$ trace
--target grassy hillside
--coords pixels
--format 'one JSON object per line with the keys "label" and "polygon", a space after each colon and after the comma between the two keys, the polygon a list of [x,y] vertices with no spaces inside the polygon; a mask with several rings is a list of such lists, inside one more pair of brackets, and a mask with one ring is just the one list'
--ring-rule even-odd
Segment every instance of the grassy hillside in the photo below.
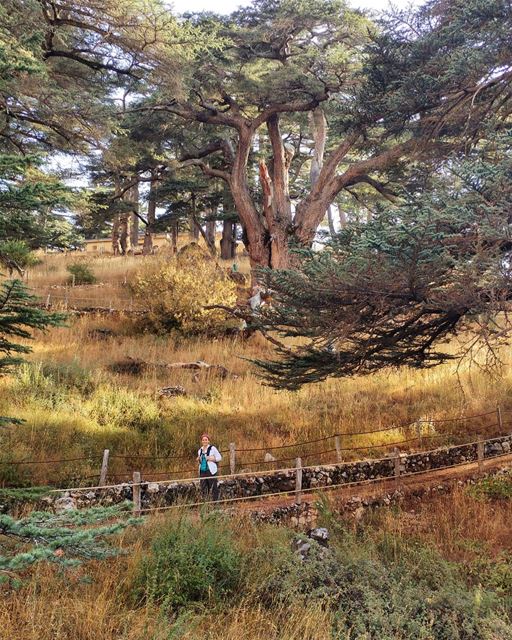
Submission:
{"label": "grassy hillside", "polygon": [[[109,448],[112,454],[132,456],[128,459],[111,459],[112,478],[121,479],[138,467],[145,473],[194,472],[193,453],[201,433],[207,430],[222,448],[235,441],[237,448],[271,447],[319,438],[337,433],[347,434],[342,446],[378,446],[400,440],[416,432],[399,430],[355,438],[349,434],[422,420],[458,417],[462,420],[423,427],[426,433],[448,433],[448,440],[483,429],[495,422],[494,415],[466,423],[462,418],[502,407],[506,421],[512,413],[512,379],[507,368],[492,380],[480,370],[448,365],[423,372],[410,370],[388,371],[370,377],[332,380],[306,387],[299,392],[278,392],[262,385],[249,359],[272,357],[272,347],[258,334],[244,341],[238,338],[186,337],[179,334],[157,335],[141,331],[136,318],[121,315],[111,317],[93,316],[70,317],[68,325],[36,336],[29,362],[11,375],[0,379],[0,413],[24,419],[23,425],[0,433],[3,444],[0,456],[0,482],[11,485],[72,482],[94,482],[103,448]],[[152,258],[99,257],[87,261],[92,271],[100,276],[100,284],[78,287],[83,297],[94,296],[102,307],[126,286],[139,266]],[[195,375],[195,371],[149,366],[133,375],[116,370],[129,358],[153,364],[201,360],[225,367],[231,374],[224,378],[211,371]],[[48,256],[29,276],[29,283],[37,283],[40,289],[65,280],[63,265],[70,257]],[[6,463],[19,460],[47,460],[93,456],[91,460],[45,465],[14,465]],[[306,449],[287,449],[287,457],[310,453],[309,464],[332,459],[333,455],[316,458],[312,453],[325,450],[325,442]],[[182,398],[162,398],[157,394],[160,387],[182,385],[188,394]],[[263,460],[263,453],[248,453],[239,458],[239,468]],[[355,452],[346,456],[382,455],[383,449]],[[164,460],[166,455],[186,458],[178,464]],[[141,457],[156,457],[160,460],[145,460]]]}

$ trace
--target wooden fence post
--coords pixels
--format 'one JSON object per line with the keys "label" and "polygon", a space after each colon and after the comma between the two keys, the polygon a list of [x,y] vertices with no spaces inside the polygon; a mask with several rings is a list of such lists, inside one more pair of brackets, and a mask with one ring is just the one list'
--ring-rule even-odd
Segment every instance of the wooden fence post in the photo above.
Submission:
{"label": "wooden fence post", "polygon": [[416,424],[416,431],[418,442],[419,448],[423,448],[422,425],[421,421],[417,421]]}
{"label": "wooden fence post", "polygon": [[342,460],[341,439],[339,435],[335,435],[335,444],[336,452],[337,462],[341,462]]}
{"label": "wooden fence post", "polygon": [[102,486],[106,484],[106,481],[108,469],[109,453],[109,449],[105,449],[103,455],[102,466],[101,464],[100,479],[99,483],[101,487]]}
{"label": "wooden fence post", "polygon": [[394,469],[395,483],[397,484],[399,483],[400,475],[400,466],[401,462],[400,457],[400,452],[399,450],[396,446],[394,449]]}
{"label": "wooden fence post", "polygon": [[229,443],[229,452],[230,472],[231,474],[235,474],[236,464],[236,448],[235,443]]}
{"label": "wooden fence post", "polygon": [[141,511],[141,476],[140,472],[136,471],[133,474],[133,484],[132,488],[133,494],[133,511],[135,516],[139,516]]}
{"label": "wooden fence post", "polygon": [[498,405],[496,411],[497,415],[497,419],[498,425],[500,431],[500,435],[502,435],[503,427],[503,422],[502,418],[501,407],[499,406]]}
{"label": "wooden fence post", "polygon": [[478,437],[477,446],[477,451],[478,469],[479,473],[482,473],[483,469],[483,463],[485,455],[484,442],[483,435],[479,433]]}
{"label": "wooden fence post", "polygon": [[50,305],[50,301],[51,295],[52,294],[48,293],[46,301],[46,309],[49,309]]}
{"label": "wooden fence post", "polygon": [[296,471],[295,494],[295,500],[296,504],[301,504],[302,490],[302,462],[300,457],[296,459]]}

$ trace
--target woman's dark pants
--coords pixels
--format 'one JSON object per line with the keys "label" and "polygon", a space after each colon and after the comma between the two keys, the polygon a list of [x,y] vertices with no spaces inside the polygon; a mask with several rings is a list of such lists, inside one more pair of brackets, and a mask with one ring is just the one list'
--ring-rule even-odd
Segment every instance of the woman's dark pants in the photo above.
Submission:
{"label": "woman's dark pants", "polygon": [[200,479],[200,487],[203,499],[207,500],[211,497],[213,501],[218,501],[219,493],[217,477],[208,470],[206,471],[200,471],[200,477],[205,479]]}

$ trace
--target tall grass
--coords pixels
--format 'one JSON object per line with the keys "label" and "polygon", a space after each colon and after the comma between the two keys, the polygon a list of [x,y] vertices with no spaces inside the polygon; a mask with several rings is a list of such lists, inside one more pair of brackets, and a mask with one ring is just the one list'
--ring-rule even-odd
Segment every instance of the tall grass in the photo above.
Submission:
{"label": "tall grass", "polygon": [[[26,421],[22,426],[1,431],[0,482],[21,484],[88,478],[98,473],[102,449],[109,448],[112,454],[132,456],[127,460],[111,458],[112,479],[131,473],[136,465],[148,477],[149,472],[188,471],[194,466],[194,451],[201,433],[207,431],[223,450],[233,441],[239,450],[261,448],[260,452],[238,453],[238,469],[247,469],[262,461],[267,449],[342,433],[342,447],[377,447],[416,435],[414,431],[401,429],[402,425],[421,420],[461,417],[460,422],[424,426],[424,435],[445,433],[450,437],[463,437],[478,430],[495,434],[493,416],[465,423],[464,416],[478,414],[501,405],[506,423],[512,414],[512,379],[509,368],[493,379],[478,370],[459,369],[449,364],[426,371],[405,369],[384,371],[368,377],[332,380],[304,387],[300,392],[275,391],[263,385],[249,360],[273,357],[272,347],[258,334],[249,339],[158,336],[140,332],[133,318],[121,316],[103,318],[89,315],[70,319],[69,326],[36,335],[29,363],[10,376],[0,379],[0,415],[13,415]],[[131,276],[149,256],[97,256],[86,258],[101,283],[89,287],[87,295],[96,296],[100,306],[110,306],[110,294],[124,296]],[[43,256],[43,262],[31,272],[28,283],[47,288],[67,278],[66,268],[76,255]],[[333,440],[306,448],[289,448],[275,454],[277,458],[305,457],[304,464],[334,461],[334,453],[320,458],[304,456],[333,448]],[[199,360],[224,366],[231,373],[224,379],[213,372],[196,374],[188,369],[168,369],[154,365]],[[54,465],[12,466],[5,462],[26,459],[46,460],[91,456],[95,459],[66,464],[61,468]],[[129,358],[150,363],[139,375],[113,374],[110,366]],[[186,397],[160,398],[157,391],[164,386],[184,386]],[[191,457],[178,465],[165,460],[145,461],[144,457]],[[351,434],[395,426],[396,430],[360,437]],[[348,458],[365,457],[367,450],[343,454]],[[509,362],[512,351],[503,349],[502,357]],[[375,456],[386,449],[375,449],[369,453]]]}
{"label": "tall grass", "polygon": [[[263,461],[265,449],[342,433],[342,447],[375,447],[416,435],[414,431],[399,428],[418,419],[461,418],[458,422],[423,427],[431,433],[447,433],[449,437],[470,435],[496,422],[493,416],[465,422],[462,418],[501,406],[506,422],[512,414],[512,377],[507,369],[493,381],[480,371],[456,371],[453,364],[426,371],[403,370],[382,372],[368,377],[326,381],[295,392],[278,392],[262,385],[248,359],[272,357],[271,347],[258,335],[248,340],[187,338],[141,334],[134,330],[133,321],[125,318],[107,319],[91,316],[71,320],[69,326],[38,335],[28,364],[0,381],[0,413],[25,419],[24,425],[0,433],[4,453],[10,460],[68,458],[93,455],[96,459],[67,465],[62,471],[51,465],[20,468],[20,480],[47,483],[58,470],[57,478],[97,475],[103,448],[109,448],[112,454],[133,456],[127,461],[112,459],[112,474],[131,474],[135,464],[145,473],[194,468],[194,451],[200,434],[208,431],[223,450],[233,441],[238,449],[263,448],[261,452],[238,454],[238,469]],[[112,374],[110,366],[129,357],[154,364],[200,360],[225,366],[232,375],[222,379],[213,372],[196,375],[192,370],[149,366],[138,375]],[[273,454],[280,459],[333,449],[333,440],[305,448],[288,448]],[[168,399],[158,397],[158,388],[179,385],[184,387],[188,396]],[[142,456],[190,456],[190,462],[142,461]],[[0,464],[0,480],[12,485],[13,471]],[[396,426],[396,430],[359,437],[350,434]],[[334,454],[320,458],[310,457],[306,464],[335,460]],[[357,451],[345,457],[363,457],[369,452]],[[97,334],[96,329],[108,329],[112,335]],[[374,456],[386,450],[374,449]],[[497,432],[494,426],[487,433]]]}
{"label": "tall grass", "polygon": [[[257,526],[242,518],[157,515],[136,531],[127,531],[118,542],[126,553],[106,563],[95,562],[60,575],[50,566],[38,566],[27,573],[19,590],[5,590],[0,601],[0,637],[28,640],[108,640],[163,639],[256,640],[324,640],[331,637],[346,640],[368,640],[425,638],[431,640],[501,640],[510,637],[512,545],[508,531],[510,501],[477,500],[461,489],[448,496],[440,496],[424,502],[405,504],[402,509],[383,509],[368,512],[362,520],[341,519],[333,506],[324,509],[321,524],[329,526],[332,553],[325,558],[315,552],[310,562],[302,563],[292,549],[293,532],[283,527]],[[227,591],[215,591],[215,583],[201,583],[201,566],[214,566],[213,574],[227,563],[235,580]]]}

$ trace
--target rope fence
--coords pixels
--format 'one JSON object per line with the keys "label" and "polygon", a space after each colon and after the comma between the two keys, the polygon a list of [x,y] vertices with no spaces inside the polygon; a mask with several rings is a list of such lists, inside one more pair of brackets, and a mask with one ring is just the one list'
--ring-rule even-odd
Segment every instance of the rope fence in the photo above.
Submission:
{"label": "rope fence", "polygon": [[[351,433],[337,433],[314,439],[287,444],[265,447],[236,448],[235,443],[230,443],[229,448],[219,449],[224,454],[229,453],[229,466],[231,476],[239,469],[251,469],[258,467],[250,473],[263,473],[270,464],[274,467],[296,461],[298,454],[281,458],[274,458],[270,452],[295,448],[300,452],[300,457],[309,461],[323,459],[328,455],[335,454],[335,463],[341,463],[346,455],[354,452],[371,451],[410,445],[416,442],[421,452],[424,442],[442,439],[458,440],[461,435],[452,432],[436,433],[424,433],[421,425],[432,425],[453,422],[465,422],[493,415],[497,416],[497,421],[478,428],[480,431],[494,429],[503,430],[504,425],[500,407],[494,410],[469,416],[433,420],[429,419],[419,419],[402,425]],[[85,481],[99,478],[99,486],[105,486],[108,478],[131,478],[133,471],[109,470],[109,461],[118,460],[137,468],[147,476],[154,477],[172,476],[192,474],[197,478],[197,467],[161,470],[139,467],[140,462],[167,461],[171,463],[192,460],[193,456],[182,455],[178,456],[164,455],[112,454],[108,448],[95,455],[45,460],[10,460],[0,461],[0,470],[3,466],[12,467],[30,465],[55,465],[82,462],[101,461],[101,468],[96,475],[81,476],[75,472],[69,475],[67,480],[63,479],[46,482],[55,485],[77,480]],[[344,440],[379,433],[411,429],[416,428],[416,436],[375,444],[342,446]],[[305,447],[334,440],[335,446],[322,450],[300,451]],[[243,454],[266,452],[265,460],[247,460]]]}
{"label": "rope fence", "polygon": [[[477,466],[479,474],[483,473],[485,454],[485,449],[484,445],[498,440],[504,435],[485,440],[481,437],[476,440],[464,444],[468,446],[477,446],[477,456],[476,460],[445,464],[438,467],[405,472],[400,469],[400,453],[396,450],[393,456],[379,459],[379,461],[394,460],[394,472],[390,475],[302,488],[302,472],[316,467],[302,467],[300,458],[297,459],[296,467],[267,472],[267,475],[288,472],[295,473],[295,487],[263,494],[257,494],[220,499],[214,502],[216,507],[231,504],[278,497],[285,497],[295,494],[295,502],[300,505],[303,495],[359,486],[393,483],[398,488],[403,480],[416,477],[420,477],[433,472],[440,472],[464,466],[468,468]],[[142,481],[140,472],[133,472],[133,513],[137,515],[154,513],[163,511],[212,505],[211,501],[204,500],[193,502],[186,502],[142,508],[141,498],[143,486],[148,485],[149,481]],[[113,485],[88,488],[81,488],[53,490],[53,494],[70,491],[82,491],[94,489],[108,489],[122,487],[122,485]],[[220,475],[219,480],[234,478],[239,478],[252,474],[246,473]],[[507,452],[488,456],[487,461],[492,461],[512,454]],[[432,449],[423,453],[433,454],[440,449]],[[190,480],[197,482],[196,479],[184,479],[179,482]],[[176,482],[169,480],[160,484]]]}

